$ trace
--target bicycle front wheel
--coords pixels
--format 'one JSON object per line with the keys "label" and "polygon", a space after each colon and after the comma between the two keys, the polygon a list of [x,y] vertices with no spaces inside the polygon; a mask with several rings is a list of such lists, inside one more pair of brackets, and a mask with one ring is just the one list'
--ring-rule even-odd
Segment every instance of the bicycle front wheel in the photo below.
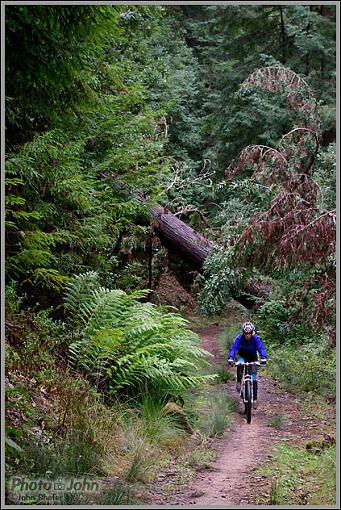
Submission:
{"label": "bicycle front wheel", "polygon": [[251,423],[251,418],[252,402],[251,387],[251,383],[250,381],[246,381],[245,384],[245,411],[247,422],[247,423]]}

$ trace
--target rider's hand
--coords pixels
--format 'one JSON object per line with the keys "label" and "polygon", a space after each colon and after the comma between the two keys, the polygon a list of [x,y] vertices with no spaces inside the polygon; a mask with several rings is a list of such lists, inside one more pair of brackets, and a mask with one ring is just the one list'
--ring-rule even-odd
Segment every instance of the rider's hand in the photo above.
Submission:
{"label": "rider's hand", "polygon": [[229,366],[232,366],[230,367],[234,366],[234,360],[230,358],[229,360],[228,358],[228,362]]}
{"label": "rider's hand", "polygon": [[260,364],[262,365],[266,365],[267,360],[264,358],[262,359],[260,359]]}

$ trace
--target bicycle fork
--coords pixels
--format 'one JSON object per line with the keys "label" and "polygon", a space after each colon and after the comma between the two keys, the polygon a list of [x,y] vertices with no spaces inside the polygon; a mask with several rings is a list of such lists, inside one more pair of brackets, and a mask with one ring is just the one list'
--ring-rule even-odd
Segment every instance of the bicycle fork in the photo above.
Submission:
{"label": "bicycle fork", "polygon": [[246,404],[251,401],[252,404],[253,400],[253,382],[251,374],[245,374],[243,380],[243,386],[241,394],[241,398],[242,398],[245,404]]}

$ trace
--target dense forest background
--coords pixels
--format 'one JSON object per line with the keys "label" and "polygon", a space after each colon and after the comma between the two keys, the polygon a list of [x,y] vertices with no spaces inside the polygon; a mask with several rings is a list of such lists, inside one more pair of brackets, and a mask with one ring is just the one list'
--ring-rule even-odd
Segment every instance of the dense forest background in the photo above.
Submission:
{"label": "dense forest background", "polygon": [[[64,421],[60,418],[55,437],[60,437],[69,416],[65,387],[73,387],[74,370],[105,396],[107,402],[140,396],[146,387],[163,401],[214,377],[208,374],[197,376],[197,364],[206,357],[179,311],[164,308],[159,284],[163,274],[172,274],[198,302],[197,313],[221,317],[232,296],[254,281],[263,282],[272,292],[258,299],[256,307],[248,311],[283,373],[295,386],[335,397],[336,201],[336,48],[335,44],[336,6],[323,5],[143,6],[126,5],[100,6],[7,5],[5,9],[6,137],[6,374],[10,385],[9,402],[18,414],[10,414],[7,430],[10,471],[24,464],[36,470],[43,460],[32,450],[23,418],[30,402],[28,392],[43,384],[46,392],[54,388],[65,407]],[[160,205],[212,242],[212,248],[200,271],[163,246],[154,231],[156,221],[151,211]]]}

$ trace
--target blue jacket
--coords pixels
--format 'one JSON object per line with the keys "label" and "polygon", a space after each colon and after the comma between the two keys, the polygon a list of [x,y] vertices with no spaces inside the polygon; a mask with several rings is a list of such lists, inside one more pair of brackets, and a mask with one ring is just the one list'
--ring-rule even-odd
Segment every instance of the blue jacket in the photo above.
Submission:
{"label": "blue jacket", "polygon": [[250,338],[250,340],[246,339],[243,334],[239,334],[235,339],[230,350],[228,358],[234,359],[237,352],[247,362],[258,361],[257,352],[259,352],[261,358],[267,359],[266,351],[262,342],[260,338],[256,334]]}

